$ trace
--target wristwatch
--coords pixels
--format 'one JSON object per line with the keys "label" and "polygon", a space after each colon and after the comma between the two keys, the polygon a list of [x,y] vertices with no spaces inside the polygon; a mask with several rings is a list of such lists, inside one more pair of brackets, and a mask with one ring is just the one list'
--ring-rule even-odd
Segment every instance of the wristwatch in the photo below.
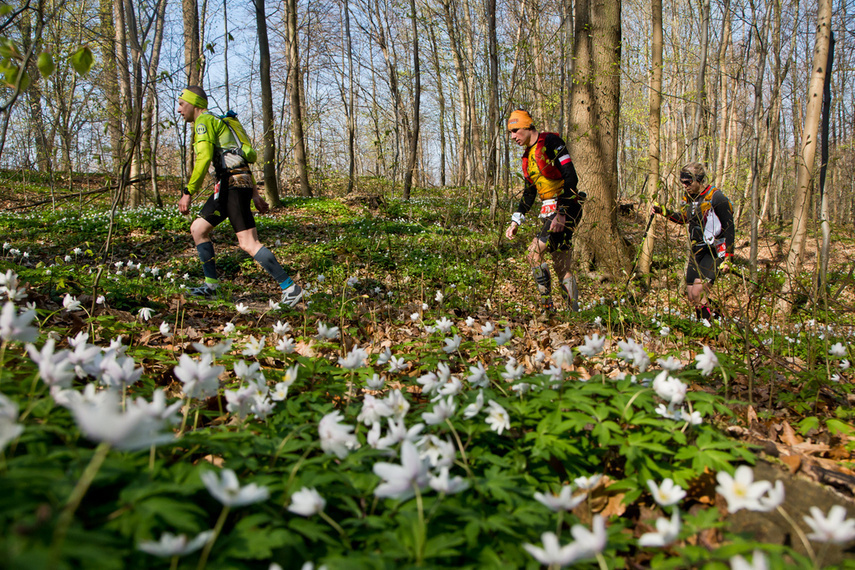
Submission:
{"label": "wristwatch", "polygon": [[182,195],[191,195],[191,194],[187,187],[184,187],[182,190]]}

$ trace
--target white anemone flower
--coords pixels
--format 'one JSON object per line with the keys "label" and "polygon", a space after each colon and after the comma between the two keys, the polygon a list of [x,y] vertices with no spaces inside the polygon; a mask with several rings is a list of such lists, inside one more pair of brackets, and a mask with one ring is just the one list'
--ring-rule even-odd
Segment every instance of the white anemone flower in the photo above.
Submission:
{"label": "white anemone flower", "polygon": [[491,429],[501,435],[504,430],[510,430],[510,422],[508,413],[502,406],[493,400],[488,401],[489,408],[486,420]]}
{"label": "white anemone flower", "polygon": [[378,374],[374,373],[372,377],[366,380],[366,385],[369,389],[373,390],[378,391],[383,389],[385,384],[385,380]]}
{"label": "white anemone flower", "polygon": [[353,347],[346,357],[338,359],[338,364],[344,368],[350,370],[354,370],[362,367],[368,355],[366,351],[354,345]]}
{"label": "white anemone flower", "polygon": [[128,406],[126,412],[121,410],[118,394],[112,390],[94,391],[94,387],[89,398],[73,398],[67,401],[67,405],[76,421],[78,427],[85,437],[95,442],[106,443],[117,449],[125,451],[135,451],[174,440],[174,434],[162,432],[166,427],[166,421],[149,413],[145,406],[138,404]]}
{"label": "white anemone flower", "polygon": [[177,556],[182,556],[196,551],[206,544],[214,534],[214,530],[209,530],[201,533],[191,540],[184,534],[174,535],[168,532],[163,533],[158,541],[142,541],[137,545],[137,549],[148,554],[164,558],[171,558]]}
{"label": "white anemone flower", "polygon": [[677,504],[686,496],[686,492],[670,478],[665,478],[660,486],[654,480],[648,480],[647,484],[654,499],[660,506],[671,506]]}
{"label": "white anemone flower", "polygon": [[470,374],[467,379],[472,387],[484,388],[489,387],[490,383],[486,370],[482,362],[478,361],[477,366],[470,366],[469,368]]}
{"label": "white anemone flower", "polygon": [[389,372],[394,373],[405,370],[408,366],[405,361],[403,356],[399,358],[392,356],[389,362]]}
{"label": "white anemone flower", "polygon": [[70,294],[66,294],[63,299],[63,306],[68,312],[79,310],[83,305],[78,301],[76,297],[71,296]]}
{"label": "white anemone flower", "polygon": [[410,408],[410,404],[399,389],[395,389],[390,391],[385,399],[392,411],[392,416],[395,420],[400,421],[404,418]]}
{"label": "white anemone flower", "polygon": [[574,484],[579,488],[588,491],[592,490],[597,487],[602,478],[602,474],[595,474],[588,477],[584,476],[579,477],[574,480]]}
{"label": "white anemone flower", "polygon": [[249,336],[246,343],[246,346],[242,352],[243,356],[253,357],[258,355],[263,349],[265,345],[266,340],[266,336],[261,336],[258,340],[253,336]]}
{"label": "white anemone flower", "polygon": [[668,546],[678,539],[681,528],[681,521],[680,514],[678,509],[674,509],[670,520],[662,517],[658,518],[655,524],[656,528],[656,532],[645,533],[639,538],[638,545],[644,547],[663,547]]}
{"label": "white anemone flower", "polygon": [[451,418],[456,410],[456,404],[454,401],[453,396],[449,396],[446,400],[439,400],[434,406],[431,412],[426,412],[422,414],[422,418],[427,425],[435,425],[443,423],[448,419]]}
{"label": "white anemone flower", "polygon": [[260,486],[254,483],[241,487],[234,471],[230,469],[223,469],[219,476],[216,471],[206,470],[199,476],[212,496],[225,506],[233,507],[249,505],[267,500],[269,496],[269,491],[266,487]]}
{"label": "white anemone flower", "polygon": [[382,419],[392,415],[392,409],[384,399],[377,398],[370,394],[366,394],[364,398],[362,408],[356,420],[367,426],[371,426],[377,423],[380,423]]}
{"label": "white anemone flower", "polygon": [[842,545],[855,539],[855,519],[846,518],[847,512],[843,506],[834,504],[829,511],[827,517],[815,506],[810,508],[811,516],[804,516],[803,519],[813,532],[806,536],[811,540],[819,542],[829,542]]}
{"label": "white anemone flower", "polygon": [[0,453],[12,441],[19,437],[24,429],[23,425],[17,424],[18,414],[18,405],[2,393],[0,393]]}
{"label": "white anemone flower", "polygon": [[384,351],[378,355],[376,363],[379,366],[385,365],[392,357],[391,349],[387,346]]}
{"label": "white anemone flower", "polygon": [[606,545],[607,537],[604,518],[598,514],[593,517],[591,531],[581,525],[573,525],[571,533],[575,541],[565,546],[561,547],[555,534],[550,532],[544,533],[541,537],[544,549],[530,544],[524,544],[523,548],[542,564],[547,565],[556,565],[560,567],[568,566],[576,562],[591,558],[602,552]]}
{"label": "white anemone flower", "polygon": [[291,327],[290,323],[286,322],[277,321],[273,328],[273,332],[277,335],[281,337],[285,335],[291,331]]}
{"label": "white anemone flower", "polygon": [[326,503],[325,499],[318,493],[316,489],[304,487],[291,496],[291,503],[288,507],[289,511],[302,516],[307,517],[320,513],[324,510]]}
{"label": "white anemone flower", "polygon": [[280,339],[276,346],[277,350],[285,354],[290,354],[294,352],[295,348],[295,344],[294,340],[287,336]]}
{"label": "white anemone flower", "polygon": [[219,376],[224,370],[224,366],[213,366],[211,355],[203,355],[201,359],[197,361],[186,354],[182,354],[179,360],[179,364],[173,369],[175,375],[183,384],[183,391],[187,397],[200,399],[215,396],[219,388]]}
{"label": "white anemone flower", "polygon": [[396,498],[402,500],[412,497],[415,493],[414,486],[423,489],[429,484],[429,476],[427,464],[420,456],[418,451],[413,443],[409,441],[403,441],[401,448],[401,465],[381,462],[375,464],[373,470],[376,475],[381,478],[383,482],[375,488],[374,495],[383,498]]}
{"label": "white anemone flower", "polygon": [[772,485],[767,481],[760,481],[754,482],[753,470],[748,466],[744,465],[736,469],[734,476],[722,471],[717,474],[718,485],[715,490],[726,499],[728,511],[736,512],[744,508],[753,511],[763,510],[759,499],[772,489]]}
{"label": "white anemone flower", "polygon": [[14,341],[28,343],[34,342],[38,337],[39,329],[30,325],[36,316],[36,312],[32,309],[19,313],[13,302],[7,301],[4,305],[0,317],[0,338],[4,341]]}
{"label": "white anemone flower", "polygon": [[572,511],[587,498],[587,493],[582,493],[574,497],[572,494],[573,490],[571,485],[563,485],[561,490],[558,495],[550,493],[545,494],[538,492],[534,492],[534,498],[539,502],[554,512],[565,511]]}
{"label": "white anemone flower", "polygon": [[336,455],[340,459],[344,459],[348,454],[350,450],[358,447],[358,441],[353,433],[354,427],[341,423],[341,412],[337,410],[327,414],[320,420],[318,428],[321,442],[321,447],[325,453]]}
{"label": "white anemone flower", "polygon": [[768,570],[768,561],[764,553],[758,550],[753,550],[752,561],[748,562],[743,556],[737,555],[730,558],[730,562],[731,570]]}
{"label": "white anemone flower", "polygon": [[605,340],[605,337],[600,338],[597,332],[591,337],[585,336],[585,340],[584,345],[578,347],[579,354],[589,357],[594,356],[602,352]]}
{"label": "white anemone flower", "polygon": [[449,354],[456,352],[458,350],[462,340],[459,336],[455,334],[453,338],[449,339],[444,339],[445,346],[443,347],[443,351]]}
{"label": "white anemone flower", "polygon": [[561,368],[565,366],[570,366],[573,364],[574,356],[570,347],[566,345],[562,345],[552,353],[552,359],[556,367]]}
{"label": "white anemone flower", "polygon": [[250,307],[245,304],[241,302],[240,302],[236,304],[235,308],[238,313],[242,315],[244,315],[250,312]]}
{"label": "white anemone flower", "polygon": [[446,495],[451,495],[463,491],[469,487],[469,483],[460,476],[450,477],[448,467],[441,467],[438,475],[431,475],[429,481],[429,485],[433,490]]}
{"label": "white anemone flower", "polygon": [[483,390],[480,389],[475,401],[467,406],[464,410],[463,415],[465,419],[470,419],[478,414],[481,410],[484,404],[484,397]]}
{"label": "white anemone flower", "polygon": [[525,372],[525,367],[523,364],[517,365],[517,360],[511,356],[505,366],[506,371],[501,373],[501,377],[510,382],[520,379]]}
{"label": "white anemone flower", "polygon": [[847,352],[845,347],[842,343],[838,342],[831,346],[829,350],[829,355],[834,357],[841,358],[845,356]]}
{"label": "white anemone flower", "polygon": [[443,317],[435,322],[435,327],[444,334],[448,333],[453,325],[453,322],[446,317]]}
{"label": "white anemone flower", "polygon": [[504,345],[513,337],[513,333],[509,327],[506,327],[504,332],[498,334],[495,339],[498,346]]}
{"label": "white anemone flower", "polygon": [[713,351],[708,346],[704,345],[703,348],[703,352],[695,356],[697,363],[696,368],[701,371],[701,376],[709,376],[719,364],[717,357]]}
{"label": "white anemone flower", "polygon": [[631,338],[624,341],[619,341],[618,345],[621,350],[617,354],[618,357],[636,366],[640,372],[644,372],[650,364],[650,358],[643,346],[637,343]]}
{"label": "white anemone flower", "polygon": [[321,322],[318,322],[318,336],[322,339],[333,340],[338,338],[340,332],[339,327],[333,326],[328,326]]}
{"label": "white anemone flower", "polygon": [[664,370],[671,372],[677,372],[683,368],[683,363],[678,360],[674,359],[674,357],[669,355],[667,359],[657,359],[657,364]]}

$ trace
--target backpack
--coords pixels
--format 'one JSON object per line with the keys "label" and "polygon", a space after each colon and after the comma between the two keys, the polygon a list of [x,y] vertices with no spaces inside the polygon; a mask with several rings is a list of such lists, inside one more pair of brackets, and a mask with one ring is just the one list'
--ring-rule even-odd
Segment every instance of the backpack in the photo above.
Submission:
{"label": "backpack", "polygon": [[229,129],[234,137],[240,143],[240,154],[245,161],[249,164],[255,163],[257,159],[257,153],[252,144],[244,128],[239,121],[237,117],[237,113],[230,109],[226,114],[218,117]]}

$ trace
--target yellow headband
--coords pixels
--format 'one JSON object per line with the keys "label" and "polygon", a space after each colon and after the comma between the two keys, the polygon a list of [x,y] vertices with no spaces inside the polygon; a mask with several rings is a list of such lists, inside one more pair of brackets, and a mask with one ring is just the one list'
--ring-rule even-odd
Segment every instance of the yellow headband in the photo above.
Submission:
{"label": "yellow headband", "polygon": [[206,99],[198,95],[187,89],[184,89],[181,94],[179,98],[191,104],[198,108],[203,109],[207,109],[208,104]]}

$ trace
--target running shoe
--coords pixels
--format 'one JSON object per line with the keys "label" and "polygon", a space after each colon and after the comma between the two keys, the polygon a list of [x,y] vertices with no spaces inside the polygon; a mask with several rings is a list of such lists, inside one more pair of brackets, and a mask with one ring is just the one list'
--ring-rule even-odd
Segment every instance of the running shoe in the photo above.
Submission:
{"label": "running shoe", "polygon": [[301,299],[303,295],[303,289],[298,284],[294,283],[288,288],[283,291],[280,303],[289,307],[294,307]]}

